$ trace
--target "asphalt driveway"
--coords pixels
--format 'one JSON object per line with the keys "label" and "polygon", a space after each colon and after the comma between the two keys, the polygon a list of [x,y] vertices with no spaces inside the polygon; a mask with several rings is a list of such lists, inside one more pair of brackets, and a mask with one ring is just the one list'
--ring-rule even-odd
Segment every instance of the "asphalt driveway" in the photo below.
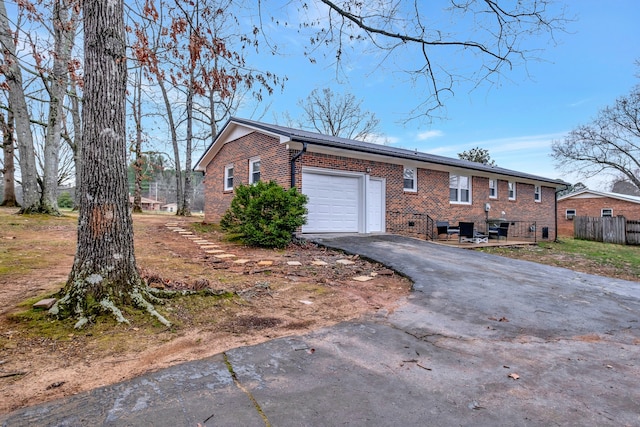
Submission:
{"label": "asphalt driveway", "polygon": [[255,346],[239,348],[208,359],[188,363],[62,400],[0,416],[1,425],[79,425],[234,426],[310,426],[539,425],[640,425],[640,283],[617,280],[394,236],[321,237],[321,243],[382,262],[414,280],[414,292],[395,313],[379,312],[369,318],[349,322],[302,336],[279,339]]}

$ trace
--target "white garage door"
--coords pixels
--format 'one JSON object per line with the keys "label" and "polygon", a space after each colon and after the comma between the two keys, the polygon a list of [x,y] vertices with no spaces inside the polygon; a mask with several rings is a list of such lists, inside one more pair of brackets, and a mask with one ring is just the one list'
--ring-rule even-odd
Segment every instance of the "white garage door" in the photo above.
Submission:
{"label": "white garage door", "polygon": [[302,177],[302,192],[308,196],[307,210],[308,208],[307,223],[302,229],[304,233],[315,232],[359,232],[360,179],[358,177],[330,175],[321,173],[303,172]]}

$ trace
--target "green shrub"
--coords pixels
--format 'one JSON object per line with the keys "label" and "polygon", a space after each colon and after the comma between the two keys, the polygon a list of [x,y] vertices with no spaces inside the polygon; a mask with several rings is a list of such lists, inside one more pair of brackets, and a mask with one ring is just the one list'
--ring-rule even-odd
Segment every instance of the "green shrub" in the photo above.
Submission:
{"label": "green shrub", "polygon": [[65,191],[58,196],[57,204],[58,203],[59,208],[73,208],[73,200],[69,192]]}
{"label": "green shrub", "polygon": [[274,181],[266,183],[260,181],[251,185],[240,185],[235,188],[235,195],[230,207],[220,221],[220,225],[224,231],[237,235],[245,243],[253,246],[272,247],[284,247],[291,241],[293,233],[296,229],[306,223],[307,208],[305,206],[308,198],[293,188],[286,190]]}

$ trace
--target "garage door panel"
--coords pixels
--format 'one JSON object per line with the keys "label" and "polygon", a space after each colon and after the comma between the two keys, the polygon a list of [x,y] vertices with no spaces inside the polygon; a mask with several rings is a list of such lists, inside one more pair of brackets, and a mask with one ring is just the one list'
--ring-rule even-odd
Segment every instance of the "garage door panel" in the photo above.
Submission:
{"label": "garage door panel", "polygon": [[309,212],[307,216],[307,225],[303,226],[303,232],[359,232],[359,222],[360,181],[359,177],[340,176],[317,173],[303,172],[302,178],[302,192],[308,196],[307,208]]}

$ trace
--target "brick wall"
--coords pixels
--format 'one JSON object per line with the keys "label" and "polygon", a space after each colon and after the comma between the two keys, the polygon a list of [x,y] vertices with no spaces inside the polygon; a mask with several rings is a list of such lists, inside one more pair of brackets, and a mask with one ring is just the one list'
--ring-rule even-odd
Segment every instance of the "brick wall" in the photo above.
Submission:
{"label": "brick wall", "polygon": [[249,184],[249,158],[260,157],[261,165],[261,181],[269,181],[274,180],[286,188],[290,186],[289,163],[289,153],[277,139],[270,136],[255,132],[223,145],[211,163],[207,164],[204,181],[205,207],[205,222],[218,222],[229,207],[234,195],[232,191],[224,191],[224,170],[227,165],[234,164],[234,186],[241,184]]}
{"label": "brick wall", "polygon": [[640,220],[640,204],[607,197],[594,197],[590,198],[569,198],[558,201],[558,210],[557,214],[558,220],[558,236],[574,236],[573,221],[566,219],[566,209],[575,209],[577,216],[600,217],[602,208],[608,208],[613,209],[613,216],[623,216],[631,220]]}
{"label": "brick wall", "polygon": [[[311,147],[296,163],[296,187],[301,188],[302,168],[307,167],[362,172],[369,170],[372,177],[384,177],[386,182],[386,197],[387,225],[394,224],[395,230],[387,230],[413,236],[418,217],[410,214],[428,214],[434,221],[446,220],[453,224],[463,221],[474,221],[480,230],[484,229],[486,215],[484,208],[486,201],[491,204],[490,218],[503,217],[513,221],[536,221],[538,230],[548,226],[551,240],[555,238],[554,188],[542,187],[541,202],[534,202],[534,185],[518,183],[516,189],[516,200],[508,200],[508,181],[498,180],[498,198],[489,200],[489,178],[472,177],[472,205],[450,204],[449,199],[449,172],[417,168],[417,192],[406,192],[403,188],[403,165],[311,152]],[[252,133],[224,145],[214,159],[207,167],[205,179],[205,221],[217,222],[229,206],[234,193],[223,191],[224,167],[230,163],[234,164],[234,186],[240,182],[247,183],[249,174],[248,159],[259,154],[261,161],[261,177],[263,181],[275,180],[286,188],[290,185],[289,163],[291,158],[299,151],[289,151],[276,139],[259,133]],[[398,222],[398,213],[407,214],[406,227]],[[413,218],[414,226],[408,226],[409,218]]]}

